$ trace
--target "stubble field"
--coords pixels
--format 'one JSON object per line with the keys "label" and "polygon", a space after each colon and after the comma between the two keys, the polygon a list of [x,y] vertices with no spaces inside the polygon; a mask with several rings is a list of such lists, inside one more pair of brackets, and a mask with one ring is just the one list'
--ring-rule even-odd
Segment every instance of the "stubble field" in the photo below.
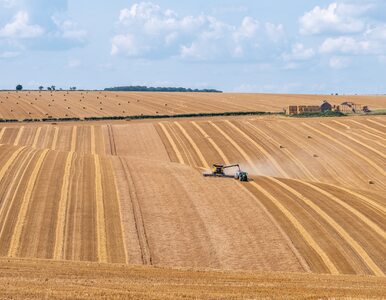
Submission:
{"label": "stubble field", "polygon": [[[245,295],[275,296],[274,290],[261,287],[270,282],[285,282],[289,289],[282,294],[290,293],[296,277],[301,282],[298,295],[311,296],[379,297],[379,290],[370,288],[361,294],[358,287],[369,284],[384,285],[386,269],[386,223],[385,172],[386,118],[379,116],[318,119],[291,119],[280,117],[206,118],[132,122],[114,122],[46,124],[16,124],[0,126],[0,254],[10,266],[1,278],[15,286],[22,284],[24,293],[41,291],[45,284],[30,281],[27,274],[20,284],[8,279],[26,268],[49,265],[49,272],[56,275],[55,267],[68,268],[70,276],[83,279],[73,283],[75,291],[79,291],[88,269],[118,273],[113,284],[116,289],[123,277],[130,276],[130,268],[121,265],[146,265],[139,274],[158,273],[151,281],[169,282],[168,288],[181,284],[166,276],[183,276],[182,284],[186,289],[193,284],[201,285],[196,272],[184,270],[182,274],[167,268],[187,268],[197,270],[221,270],[226,273],[201,272],[202,277],[222,285],[223,297],[238,297],[226,290],[235,270],[250,271],[249,275],[234,275],[238,281],[256,284],[267,292],[259,294],[254,288],[245,290]],[[214,163],[240,163],[253,179],[246,184],[231,179],[205,178],[200,174]],[[174,296],[208,295],[222,297],[216,291],[191,287]],[[57,282],[50,286],[60,295],[63,291]],[[111,283],[100,282],[98,293]],[[339,282],[333,294],[332,289],[329,282]],[[325,283],[315,290],[319,279]],[[87,264],[88,261],[107,265]],[[153,269],[154,265],[166,269]]]}

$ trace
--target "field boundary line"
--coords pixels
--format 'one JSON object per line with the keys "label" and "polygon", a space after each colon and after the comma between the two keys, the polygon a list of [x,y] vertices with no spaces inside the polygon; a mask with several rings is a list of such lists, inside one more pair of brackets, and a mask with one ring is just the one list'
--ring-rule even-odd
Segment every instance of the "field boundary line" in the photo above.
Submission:
{"label": "field boundary line", "polygon": [[376,264],[358,242],[352,238],[350,234],[321,208],[310,200],[309,198],[298,192],[294,189],[286,184],[275,178],[269,177],[265,177],[275,183],[279,185],[302,201],[307,205],[313,209],[319,215],[331,226],[336,230],[343,239],[349,244],[352,249],[356,251],[363,261],[370,269],[376,276],[386,276],[383,272]]}
{"label": "field boundary line", "polygon": [[164,133],[172,147],[177,157],[180,164],[185,164],[185,162],[173,139],[170,135],[170,134],[161,121],[160,123],[158,123],[160,127]]}
{"label": "field boundary line", "polygon": [[327,197],[340,205],[349,211],[361,220],[376,232],[382,237],[386,240],[386,232],[371,220],[356,209],[350,205],[340,199],[336,196],[317,186],[308,182],[303,181],[295,179],[293,180],[311,188],[326,196]]}
{"label": "field boundary line", "polygon": [[39,137],[40,137],[41,131],[42,128],[40,127],[39,126],[35,134],[32,146],[32,148],[36,148]]}
{"label": "field boundary line", "polygon": [[386,176],[386,172],[374,162],[359,152],[343,143],[327,134],[319,130],[314,128],[303,122],[302,124],[311,130],[318,133],[323,136],[335,142],[335,143],[340,145],[356,155],[364,160],[374,167],[377,170],[384,176]]}
{"label": "field boundary line", "polygon": [[[271,221],[278,230],[283,237],[289,247],[294,254],[305,271],[310,273],[311,271],[310,267],[298,250],[294,245],[289,237],[277,221],[264,205],[257,199],[255,195],[248,190],[244,185],[239,182],[236,182],[257,204],[266,214]],[[229,160],[218,145],[215,142],[205,131],[202,127],[199,126],[196,122],[192,121],[192,122],[205,138],[207,138],[226,164],[230,164]]]}
{"label": "field boundary line", "polygon": [[294,227],[300,234],[306,242],[316,253],[320,257],[327,268],[330,272],[330,273],[335,275],[340,274],[334,263],[330,259],[328,255],[325,252],[313,238],[310,234],[292,213],[271,194],[260,185],[253,181],[251,181],[250,184],[255,187],[258,191],[262,192],[286,217],[290,221]]}
{"label": "field boundary line", "polygon": [[197,145],[191,137],[182,126],[180,123],[176,122],[173,123],[178,127],[185,137],[189,142],[198,156],[204,168],[208,169],[210,168],[207,162],[202,153]]}
{"label": "field boundary line", "polygon": [[59,129],[58,127],[54,127],[54,135],[51,148],[52,150],[56,150],[57,143],[58,137],[58,133]]}
{"label": "field boundary line", "polygon": [[[358,122],[354,120],[347,120],[353,123],[357,124],[370,130],[372,130],[380,134],[383,134],[384,136],[385,133],[374,128],[365,124]],[[385,138],[380,137],[381,139],[386,140]]]}
{"label": "field boundary line", "polygon": [[148,240],[145,225],[141,208],[138,199],[136,192],[135,185],[131,173],[130,166],[121,156],[120,160],[124,170],[125,177],[129,185],[130,201],[132,208],[135,226],[136,231],[141,254],[141,258],[144,265],[153,265],[152,257]]}
{"label": "field boundary line", "polygon": [[322,123],[319,123],[323,126],[328,128],[333,131],[338,133],[355,142],[379,155],[384,158],[386,158],[386,155],[385,155],[381,152],[366,144],[344,133],[343,133],[336,129],[326,124]]}
{"label": "field boundary line", "polygon": [[44,161],[50,149],[44,149],[41,153],[37,161],[28,181],[26,189],[22,200],[20,209],[18,213],[18,217],[15,219],[17,220],[14,228],[14,232],[11,239],[10,246],[8,252],[8,256],[13,257],[17,256],[17,252],[19,248],[22,232],[25,223],[29,205],[31,200],[33,191],[35,187],[38,177],[40,171]]}
{"label": "field boundary line", "polygon": [[67,211],[68,198],[68,194],[70,183],[71,169],[74,153],[75,152],[69,152],[66,159],[65,170],[64,169],[63,181],[61,190],[61,194],[58,207],[57,221],[56,230],[55,245],[53,257],[56,261],[64,258],[63,255],[64,245],[65,227]]}
{"label": "field boundary line", "polygon": [[[292,154],[293,153],[286,148],[283,148],[284,151],[290,159],[292,159],[303,171],[311,180],[317,181],[319,180],[315,177],[313,175],[305,166],[296,156]],[[245,125],[246,124],[251,127],[252,127],[268,140],[271,140],[273,144],[275,144],[280,147],[280,143],[278,142],[263,131],[253,124],[247,121],[245,121]]]}
{"label": "field boundary line", "polygon": [[95,127],[93,126],[90,127],[91,132],[90,136],[91,142],[90,141],[91,154],[96,154],[95,132]]}
{"label": "field boundary line", "polygon": [[272,163],[275,167],[281,174],[283,176],[288,178],[290,177],[281,167],[273,156],[247,134],[244,132],[237,126],[228,120],[225,120],[225,123],[229,125],[239,133],[257,148],[268,160],[272,162]]}
{"label": "field boundary line", "polygon": [[70,151],[73,152],[77,151],[76,150],[77,134],[77,126],[73,126],[72,130],[71,145]]}
{"label": "field boundary line", "polygon": [[222,150],[214,141],[204,130],[203,128],[194,121],[191,122],[200,132],[210,143],[215,149],[220,156],[224,162],[225,164],[229,165],[230,163],[230,162]]}
{"label": "field boundary line", "polygon": [[19,143],[24,130],[24,126],[21,126],[18,131],[17,135],[14,141],[13,145],[17,146]]}
{"label": "field boundary line", "polygon": [[[284,214],[294,227],[300,234],[303,239],[315,252],[322,260],[325,265],[329,271],[333,274],[339,274],[339,272],[328,256],[303,226],[290,211],[286,208],[272,195],[262,187],[254,181],[250,181],[250,184],[258,190],[262,192],[275,206]],[[221,134],[233,145],[234,145],[247,162],[253,167],[251,161],[249,157],[245,152],[229,135],[224,132],[216,125],[210,121],[209,121],[214,127],[218,129]]]}
{"label": "field boundary line", "polygon": [[94,155],[95,177],[95,186],[96,208],[96,220],[97,242],[97,247],[98,261],[105,263],[107,262],[107,248],[106,229],[105,218],[103,192],[100,163],[100,159],[98,155]]}

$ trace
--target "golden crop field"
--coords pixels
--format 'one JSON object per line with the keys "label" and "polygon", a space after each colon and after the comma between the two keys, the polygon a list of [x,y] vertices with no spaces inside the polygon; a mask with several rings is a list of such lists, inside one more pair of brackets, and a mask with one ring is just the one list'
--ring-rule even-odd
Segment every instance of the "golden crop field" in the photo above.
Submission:
{"label": "golden crop field", "polygon": [[[274,116],[246,117],[191,118],[143,121],[120,121],[0,124],[0,258],[0,280],[13,297],[40,298],[45,288],[49,288],[52,298],[61,298],[66,292],[75,297],[85,296],[135,298],[195,298],[312,297],[382,297],[386,283],[386,152],[386,118],[382,116],[362,116],[338,118],[312,118],[302,119]],[[154,94],[138,93],[142,98],[133,114],[147,113],[168,99],[169,110],[183,98],[191,103],[184,112],[205,109],[206,98],[188,94],[183,97],[164,94],[165,100],[159,100]],[[233,179],[203,177],[202,172],[209,170],[213,163],[239,163],[252,179],[248,182],[240,182]],[[286,102],[271,103],[264,98],[255,101],[252,95],[241,95],[251,110],[279,110]],[[227,94],[224,99],[215,93],[211,105],[227,111],[238,110]],[[110,95],[109,101],[119,101],[112,94],[95,92],[87,95],[96,112],[97,103],[92,97]],[[6,117],[23,119],[27,110],[21,109]],[[56,100],[58,106],[47,113],[62,113],[63,100]],[[136,94],[125,93],[117,97],[134,99]],[[37,106],[35,114],[39,118],[46,110]],[[62,280],[71,280],[70,291],[65,288]],[[113,106],[108,106],[111,110],[103,113],[118,114]],[[384,102],[371,99],[381,108]],[[229,107],[223,106],[218,101],[228,102]],[[319,101],[317,96],[306,101]],[[69,116],[87,116],[80,113]],[[0,294],[8,292],[1,287]]]}
{"label": "golden crop field", "polygon": [[271,94],[191,93],[119,92],[63,91],[44,91],[40,92],[32,91],[23,91],[21,92],[0,92],[0,119],[15,119],[22,120],[27,119],[58,118],[79,117],[77,118],[146,115],[170,115],[192,113],[208,113],[256,111],[281,112],[287,105],[319,105],[323,100],[327,100],[336,106],[346,101],[354,102],[358,104],[367,105],[372,109],[386,109],[386,96],[342,96],[320,95],[293,95]]}

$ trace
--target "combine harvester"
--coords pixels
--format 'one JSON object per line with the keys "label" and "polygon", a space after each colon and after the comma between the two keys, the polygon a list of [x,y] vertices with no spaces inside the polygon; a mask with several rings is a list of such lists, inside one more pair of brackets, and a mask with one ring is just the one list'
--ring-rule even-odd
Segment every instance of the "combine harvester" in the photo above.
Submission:
{"label": "combine harvester", "polygon": [[[205,177],[220,177],[233,178],[239,180],[243,182],[247,182],[249,180],[247,172],[242,171],[239,165],[240,164],[226,165],[218,164],[214,164],[212,167],[212,172],[210,173],[203,173],[204,178]],[[229,169],[230,168],[237,168],[237,172],[233,175],[229,175],[225,173],[225,169]]]}

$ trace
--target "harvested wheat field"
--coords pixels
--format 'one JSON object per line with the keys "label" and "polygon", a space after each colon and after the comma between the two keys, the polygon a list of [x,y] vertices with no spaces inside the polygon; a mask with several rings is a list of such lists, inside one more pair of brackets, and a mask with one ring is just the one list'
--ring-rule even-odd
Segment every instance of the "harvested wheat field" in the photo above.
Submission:
{"label": "harvested wheat field", "polygon": [[[0,124],[0,258],[0,293],[15,298],[63,298],[107,297],[138,298],[255,298],[262,297],[287,298],[381,298],[385,295],[386,253],[386,120],[384,116],[296,119],[275,116],[271,117],[231,117],[176,119],[128,122],[80,122],[53,124]],[[209,169],[213,163],[240,163],[252,179],[248,182],[240,182],[233,179],[203,177],[201,173]],[[139,94],[149,105],[135,104],[140,114],[142,107],[154,109],[154,103],[160,103],[155,94]],[[114,93],[85,93],[84,97],[101,97],[115,101]],[[252,110],[259,110],[259,100],[252,109],[253,95],[243,95]],[[201,110],[199,101],[193,101],[194,105],[181,111]],[[25,111],[21,110],[7,117],[24,118]],[[168,108],[180,101],[163,94],[169,101]],[[214,94],[217,109],[236,110],[218,103]],[[117,98],[134,97],[138,94],[119,93]],[[42,93],[42,103],[48,100],[50,93]],[[276,110],[268,104],[263,110]],[[111,114],[118,114],[110,103]],[[86,116],[80,111],[73,116]]]}
{"label": "harvested wheat field", "polygon": [[14,119],[21,120],[28,119],[61,118],[78,117],[76,118],[97,117],[155,115],[170,115],[194,113],[248,112],[252,111],[273,112],[282,112],[284,107],[291,105],[319,105],[323,100],[327,100],[336,105],[349,101],[368,106],[372,109],[386,109],[386,96],[350,96],[312,95],[251,94],[209,93],[174,93],[130,92],[52,91],[44,91],[40,92],[32,91],[21,91],[19,92],[0,92],[0,119]]}

